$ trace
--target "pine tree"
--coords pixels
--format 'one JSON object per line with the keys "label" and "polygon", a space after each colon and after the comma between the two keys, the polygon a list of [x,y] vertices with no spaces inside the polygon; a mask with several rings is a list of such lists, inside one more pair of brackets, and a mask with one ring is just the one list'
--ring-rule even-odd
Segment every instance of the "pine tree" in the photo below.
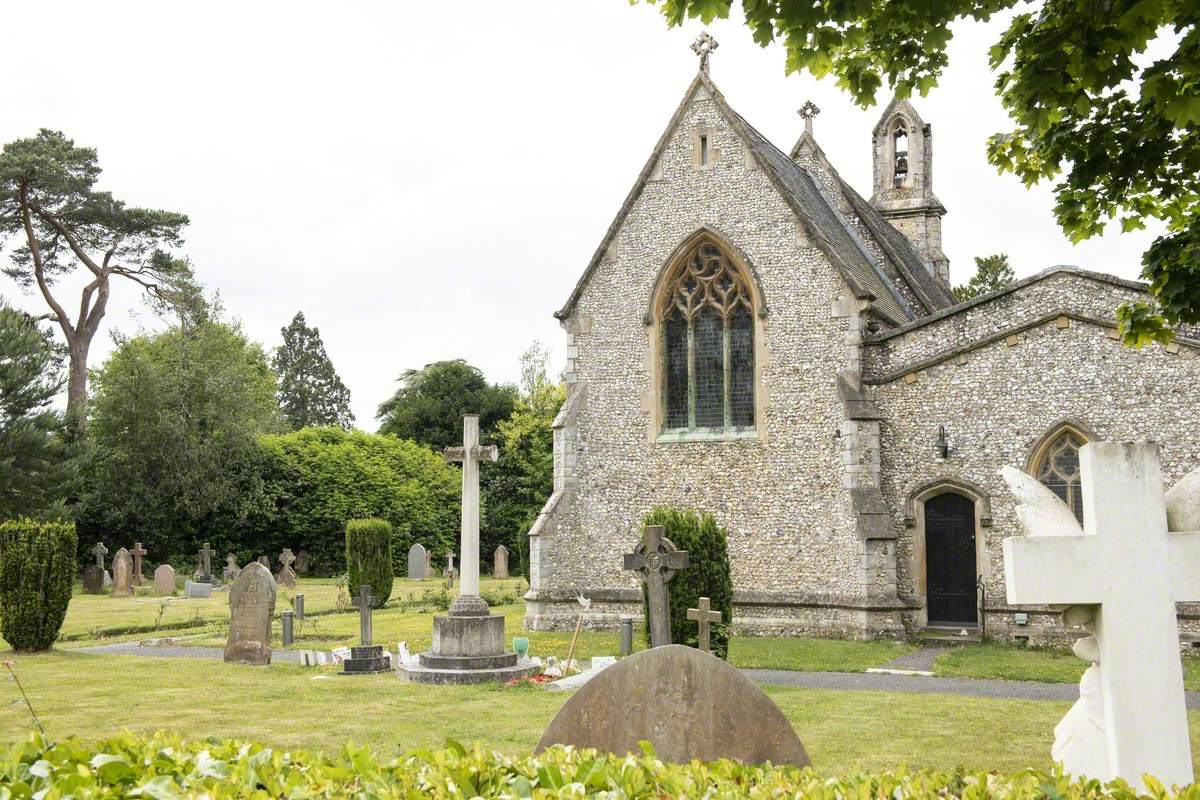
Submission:
{"label": "pine tree", "polygon": [[961,285],[953,288],[953,293],[958,300],[962,302],[987,293],[1008,287],[1014,283],[1016,279],[1015,274],[1005,254],[997,254],[992,256],[980,257],[975,257],[977,271],[967,284]]}
{"label": "pine tree", "polygon": [[326,352],[317,327],[307,327],[303,312],[298,312],[288,327],[281,329],[283,344],[275,354],[273,366],[279,381],[279,399],[282,412],[293,429],[320,426],[337,426],[350,430],[355,418],[349,409],[350,393],[337,374]]}

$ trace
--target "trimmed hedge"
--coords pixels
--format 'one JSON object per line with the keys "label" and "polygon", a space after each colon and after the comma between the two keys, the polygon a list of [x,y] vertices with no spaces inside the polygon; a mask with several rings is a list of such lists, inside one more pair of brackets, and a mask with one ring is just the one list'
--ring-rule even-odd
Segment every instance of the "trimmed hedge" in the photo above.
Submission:
{"label": "trimmed hedge", "polygon": [[375,608],[382,608],[389,598],[393,587],[394,575],[392,559],[392,526],[386,520],[370,518],[351,520],[347,523],[345,535],[346,559],[348,575],[348,589],[352,600],[357,601],[361,585],[370,585]]}
{"label": "trimmed hedge", "polygon": [[19,519],[0,523],[0,632],[15,652],[29,652],[49,649],[57,638],[65,617],[72,591],[76,568],[77,535],[73,523],[55,522],[37,522],[30,519]]}
{"label": "trimmed hedge", "polygon": [[[730,626],[732,621],[733,587],[727,545],[727,531],[718,525],[711,514],[660,507],[645,515],[643,524],[664,526],[664,535],[679,549],[689,552],[689,567],[677,572],[668,585],[672,643],[698,646],[698,624],[687,617],[688,608],[697,608],[698,599],[703,596],[710,598],[711,610],[721,612],[721,622],[712,624],[710,630],[710,645],[713,654],[723,659],[727,658]],[[649,646],[648,604],[643,601],[645,640]]]}
{"label": "trimmed hedge", "polygon": [[36,735],[0,751],[0,787],[11,797],[206,797],[214,799],[239,797],[482,798],[580,798],[603,797],[644,798],[812,798],[816,800],[946,800],[950,798],[991,798],[995,800],[1129,800],[1136,797],[1195,797],[1196,791],[1173,793],[1155,785],[1153,794],[1133,789],[1123,782],[1072,781],[1061,773],[1026,770],[1006,775],[979,771],[903,771],[830,777],[792,767],[750,766],[731,761],[669,765],[657,760],[648,744],[640,756],[620,756],[556,746],[537,756],[510,757],[449,741],[443,750],[422,750],[383,761],[367,748],[347,744],[340,753],[328,756],[234,740],[188,742],[168,733],[146,738],[125,734],[90,746],[73,739],[47,746]]}

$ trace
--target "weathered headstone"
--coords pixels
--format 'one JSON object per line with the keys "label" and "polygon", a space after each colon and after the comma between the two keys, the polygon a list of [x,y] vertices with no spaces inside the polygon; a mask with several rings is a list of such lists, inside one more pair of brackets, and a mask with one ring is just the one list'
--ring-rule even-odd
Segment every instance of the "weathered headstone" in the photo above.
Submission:
{"label": "weathered headstone", "polygon": [[284,548],[280,556],[281,567],[276,576],[277,583],[292,589],[296,588],[296,575],[291,566],[295,562],[295,557],[289,548]]}
{"label": "weathered headstone", "polygon": [[701,596],[698,600],[698,608],[687,610],[687,619],[698,622],[698,649],[707,652],[711,652],[710,641],[710,623],[719,623],[722,618],[721,612],[710,610],[710,598]]}
{"label": "weathered headstone", "polygon": [[112,595],[117,596],[129,596],[133,595],[132,582],[132,560],[128,551],[124,548],[120,548],[113,557],[113,577],[114,581]]}
{"label": "weathered headstone", "polygon": [[427,577],[426,570],[428,555],[424,547],[419,543],[414,543],[410,548],[408,555],[408,579],[413,580],[422,580]]}
{"label": "weathered headstone", "polygon": [[456,573],[454,562],[455,554],[454,552],[449,552],[447,566],[445,573],[445,577],[453,578]]}
{"label": "weathered headstone", "polygon": [[231,583],[236,580],[240,572],[240,568],[237,563],[235,555],[229,553],[226,558],[226,564],[223,570],[223,578],[226,583]]}
{"label": "weathered headstone", "polygon": [[1164,496],[1158,446],[1152,443],[1091,442],[1079,450],[1084,526],[1048,488],[1009,466],[1001,471],[1018,501],[1017,515],[1027,535],[1006,538],[1003,543],[1007,595],[1010,604],[1047,604],[1064,608],[1065,624],[1082,624],[1091,635],[1076,642],[1075,654],[1093,663],[1081,680],[1080,699],[1058,726],[1052,754],[1070,773],[1107,781],[1119,776],[1136,787],[1144,775],[1152,775],[1167,786],[1191,784],[1193,773],[1179,649],[1176,603],[1200,601],[1200,531],[1175,526],[1200,527],[1200,495],[1187,489],[1197,479],[1190,475]]}
{"label": "weathered headstone", "polygon": [[211,556],[216,552],[211,549],[208,542],[205,542],[203,546],[198,553],[198,562],[199,582],[206,583],[213,583],[213,578]]}
{"label": "weathered headstone", "polygon": [[426,550],[426,564],[425,573],[426,577],[432,577],[436,575],[432,562],[432,550]]}
{"label": "weathered headstone", "polygon": [[133,576],[132,581],[134,586],[141,586],[144,582],[142,571],[142,557],[147,554],[141,542],[136,542],[134,547],[130,552],[133,558]]}
{"label": "weathered headstone", "polygon": [[101,572],[105,572],[104,556],[108,554],[108,550],[104,543],[97,541],[91,550],[96,559],[96,564],[99,568]]}
{"label": "weathered headstone", "polygon": [[567,701],[548,726],[536,748],[536,753],[558,743],[619,754],[640,754],[640,740],[651,742],[659,759],[673,763],[686,763],[694,759],[707,762],[723,758],[739,759],[745,763],[808,766],[811,760],[787,718],[762,690],[736,668],[710,654],[683,645],[666,645],[637,653],[599,672]]}
{"label": "weathered headstone", "polygon": [[297,553],[294,565],[294,572],[298,575],[305,575],[309,572],[311,564],[311,556],[306,550],[302,550]]}
{"label": "weathered headstone", "polygon": [[175,587],[176,572],[172,565],[163,563],[154,570],[154,591],[157,596],[169,596],[174,593]]}
{"label": "weathered headstone", "polygon": [[224,661],[260,665],[270,664],[271,660],[271,622],[276,600],[276,584],[269,570],[256,562],[244,567],[230,590],[229,600],[231,613],[229,633],[224,653]]}
{"label": "weathered headstone", "polygon": [[84,569],[83,576],[83,584],[84,592],[90,594],[102,594],[104,587],[104,571],[98,566],[94,564],[90,564]]}
{"label": "weathered headstone", "polygon": [[213,584],[205,582],[197,582],[186,580],[184,589],[186,598],[208,598],[212,597]]}
{"label": "weathered headstone", "polygon": [[373,645],[372,618],[372,611],[374,599],[369,585],[362,585],[357,600],[360,616],[360,646],[351,647],[350,656],[343,661],[344,672],[348,674],[360,674],[384,671],[390,668],[390,660],[384,653],[382,645]]}
{"label": "weathered headstone", "polygon": [[493,577],[496,579],[506,579],[509,577],[508,564],[508,550],[503,544],[497,547],[494,553]]}
{"label": "weathered headstone", "polygon": [[624,569],[635,571],[647,588],[648,612],[652,648],[667,645],[672,641],[666,585],[678,570],[688,566],[689,560],[687,551],[677,550],[672,542],[663,536],[663,526],[645,526],[643,539],[633,553],[624,555]]}
{"label": "weathered headstone", "polygon": [[[104,589],[110,587],[112,584],[111,576],[105,567],[104,556],[108,554],[108,549],[103,543],[98,541],[91,549],[91,553],[96,557],[96,566],[100,575],[99,588],[94,591],[88,589],[87,571],[85,570],[84,578],[85,582],[85,592],[97,594],[102,593]],[[95,581],[90,585],[95,585]]]}
{"label": "weathered headstone", "polygon": [[270,561],[269,557],[264,555],[265,556],[260,556],[256,561],[270,571]]}

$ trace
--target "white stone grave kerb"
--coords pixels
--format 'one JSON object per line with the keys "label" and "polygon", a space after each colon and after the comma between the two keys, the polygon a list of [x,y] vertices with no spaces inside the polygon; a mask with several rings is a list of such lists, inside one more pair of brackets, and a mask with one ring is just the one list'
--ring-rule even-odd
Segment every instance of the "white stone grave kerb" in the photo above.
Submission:
{"label": "white stone grave kerb", "polygon": [[[1085,624],[1095,638],[1078,643],[1076,653],[1096,659],[1098,666],[1084,679],[1082,699],[1057,731],[1060,738],[1094,714],[1097,688],[1102,732],[1091,738],[1081,736],[1077,746],[1061,752],[1066,771],[1105,780],[1120,776],[1136,787],[1146,773],[1169,785],[1190,785],[1193,776],[1175,604],[1200,600],[1200,532],[1168,533],[1168,498],[1164,496],[1158,449],[1153,443],[1096,442],[1084,446],[1080,451],[1084,522],[1082,529],[1057,497],[1026,474],[1007,467],[1002,472],[1019,501],[1018,514],[1027,536],[1004,539],[1005,576],[1009,603],[1067,606],[1067,620]],[[1190,518],[1190,512],[1172,512],[1172,518]]]}

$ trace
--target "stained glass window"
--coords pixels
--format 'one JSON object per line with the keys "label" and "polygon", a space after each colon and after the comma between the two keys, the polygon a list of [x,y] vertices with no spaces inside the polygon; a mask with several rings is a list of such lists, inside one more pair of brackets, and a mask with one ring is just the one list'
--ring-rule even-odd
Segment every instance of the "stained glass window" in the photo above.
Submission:
{"label": "stained glass window", "polygon": [[662,312],[664,363],[663,367],[664,429],[670,432],[698,431],[723,432],[754,428],[754,404],[753,323],[751,294],[742,276],[716,244],[704,241],[691,252],[669,284]]}
{"label": "stained glass window", "polygon": [[1038,480],[1058,496],[1072,511],[1082,524],[1082,501],[1079,450],[1085,442],[1072,430],[1066,430],[1056,437],[1043,451],[1034,473]]}

